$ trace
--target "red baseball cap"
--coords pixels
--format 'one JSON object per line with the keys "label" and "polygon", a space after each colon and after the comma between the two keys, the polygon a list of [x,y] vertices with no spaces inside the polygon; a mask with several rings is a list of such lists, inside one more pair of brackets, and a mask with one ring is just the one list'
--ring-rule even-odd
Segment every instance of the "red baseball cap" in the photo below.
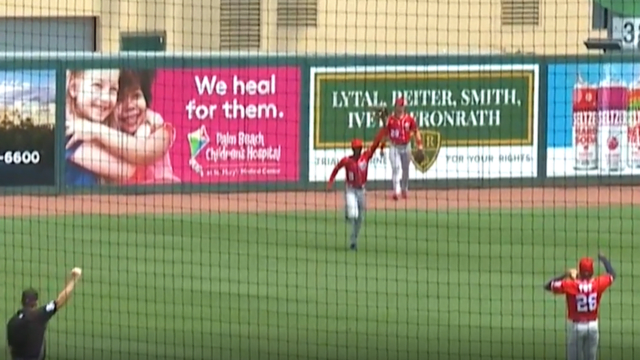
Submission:
{"label": "red baseball cap", "polygon": [[592,274],[594,271],[594,262],[592,258],[588,257],[583,257],[579,262],[579,271],[582,273],[588,273]]}
{"label": "red baseball cap", "polygon": [[405,99],[402,97],[398,98],[397,98],[395,102],[395,106],[405,106]]}
{"label": "red baseball cap", "polygon": [[354,149],[358,148],[362,148],[363,146],[363,141],[361,139],[355,138],[351,140],[351,147]]}

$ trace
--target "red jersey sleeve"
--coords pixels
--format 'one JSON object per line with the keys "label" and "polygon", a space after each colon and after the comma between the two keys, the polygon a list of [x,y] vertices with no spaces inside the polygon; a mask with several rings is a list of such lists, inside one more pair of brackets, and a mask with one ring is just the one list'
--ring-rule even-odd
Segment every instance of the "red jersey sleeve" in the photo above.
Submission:
{"label": "red jersey sleeve", "polygon": [[383,147],[384,142],[383,142],[388,133],[388,131],[386,127],[382,127],[378,132],[375,137],[371,146],[371,148],[375,149],[382,146]]}
{"label": "red jersey sleeve", "polygon": [[412,116],[408,116],[409,128],[410,131],[413,132],[418,131],[418,129],[416,121]]}
{"label": "red jersey sleeve", "polygon": [[341,169],[345,166],[346,160],[346,158],[342,158],[339,162],[334,168],[330,176],[328,183],[330,184],[334,182],[337,175],[340,170]]}
{"label": "red jersey sleeve", "polygon": [[422,147],[422,138],[419,132],[419,128],[418,127],[415,119],[411,116],[410,117],[410,132],[411,134],[415,134],[416,145],[418,145],[418,147]]}
{"label": "red jersey sleeve", "polygon": [[598,288],[597,290],[600,294],[604,292],[612,285],[613,281],[613,277],[609,274],[605,274],[597,277],[596,280]]}
{"label": "red jersey sleeve", "polygon": [[374,142],[368,149],[367,148],[363,154],[369,162],[373,157],[377,148],[383,149],[383,145],[382,143],[378,143],[378,145],[374,140]]}
{"label": "red jersey sleeve", "polygon": [[551,291],[555,294],[559,295],[564,294],[566,294],[568,287],[568,281],[566,280],[556,280],[558,281],[553,281],[551,284]]}
{"label": "red jersey sleeve", "polygon": [[375,148],[372,148],[372,147],[364,151],[362,155],[366,158],[367,162],[371,160],[373,157],[375,152]]}

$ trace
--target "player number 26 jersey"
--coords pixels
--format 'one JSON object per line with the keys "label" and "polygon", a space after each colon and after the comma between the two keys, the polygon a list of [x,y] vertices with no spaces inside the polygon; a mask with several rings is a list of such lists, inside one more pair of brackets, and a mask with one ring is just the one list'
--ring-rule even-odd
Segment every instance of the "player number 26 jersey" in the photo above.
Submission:
{"label": "player number 26 jersey", "polygon": [[572,279],[568,279],[552,282],[552,291],[557,294],[562,294],[566,296],[567,312],[567,316],[569,320],[576,322],[586,322],[598,320],[599,307],[602,296],[607,289],[611,286],[613,279],[610,275],[606,274],[588,280]]}
{"label": "player number 26 jersey", "polygon": [[387,130],[388,136],[391,142],[395,145],[405,145],[410,141],[412,132],[417,130],[417,125],[414,118],[407,114],[406,114],[398,118],[394,114],[388,118],[387,125]]}

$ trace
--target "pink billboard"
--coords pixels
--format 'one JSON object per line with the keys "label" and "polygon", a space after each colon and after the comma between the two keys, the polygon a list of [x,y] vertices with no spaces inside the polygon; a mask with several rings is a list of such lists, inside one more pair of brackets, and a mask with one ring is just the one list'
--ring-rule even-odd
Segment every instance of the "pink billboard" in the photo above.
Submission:
{"label": "pink billboard", "polygon": [[300,180],[300,106],[301,72],[297,67],[242,67],[236,68],[161,69],[151,70],[121,69],[91,69],[67,72],[66,126],[67,142],[65,177],[68,185],[202,183],[292,182]]}
{"label": "pink billboard", "polygon": [[159,70],[152,90],[156,97],[167,100],[157,102],[153,108],[175,127],[176,137],[170,153],[171,163],[180,174],[183,182],[197,183],[210,182],[252,182],[297,181],[299,177],[300,88],[300,70],[294,67],[283,67],[265,68],[252,68],[171,70]]}

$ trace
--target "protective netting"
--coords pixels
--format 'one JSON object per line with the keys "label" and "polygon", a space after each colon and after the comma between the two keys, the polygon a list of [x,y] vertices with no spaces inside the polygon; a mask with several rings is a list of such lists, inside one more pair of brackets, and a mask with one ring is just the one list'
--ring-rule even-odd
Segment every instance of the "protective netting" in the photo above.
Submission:
{"label": "protective netting", "polygon": [[[640,168],[640,131],[637,125],[640,69],[632,57],[587,58],[583,40],[606,36],[613,18],[605,5],[585,1],[489,0],[476,1],[354,0],[87,1],[21,2],[14,0],[2,3],[0,50],[11,53],[0,58],[0,188],[6,195],[0,202],[1,305],[7,318],[20,307],[20,291],[31,286],[39,291],[41,305],[57,297],[73,266],[84,270],[68,307],[54,317],[47,332],[47,359],[440,359],[566,359],[566,342],[589,337],[596,325],[567,323],[564,298],[545,292],[544,284],[586,256],[607,255],[619,277],[600,305],[598,359],[635,359],[634,245],[636,188],[607,185],[634,184]],[[341,169],[333,192],[323,192],[334,168],[349,154],[355,137],[370,146],[400,98],[415,121],[422,141],[410,140],[411,151],[403,152],[389,142],[369,160],[367,191],[345,191],[344,181],[353,173]],[[409,173],[409,189],[394,190],[403,183],[402,170]],[[626,46],[638,44],[635,29]],[[70,51],[104,52],[94,56]]]}

